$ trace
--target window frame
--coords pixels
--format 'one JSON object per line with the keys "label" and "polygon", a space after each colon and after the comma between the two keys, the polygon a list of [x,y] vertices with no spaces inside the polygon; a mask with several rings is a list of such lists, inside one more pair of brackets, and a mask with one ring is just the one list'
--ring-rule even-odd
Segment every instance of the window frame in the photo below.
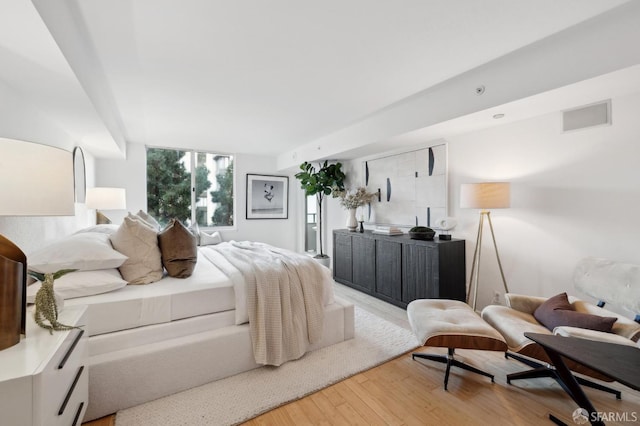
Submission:
{"label": "window frame", "polygon": [[233,203],[232,212],[234,220],[233,225],[213,226],[204,226],[198,225],[198,229],[209,230],[236,230],[237,228],[237,187],[236,175],[237,171],[237,155],[233,153],[216,152],[212,151],[199,149],[161,146],[145,145],[145,194],[147,209],[148,211],[148,195],[147,191],[148,185],[147,181],[148,173],[147,168],[148,166],[146,162],[148,155],[147,153],[149,149],[156,149],[182,151],[186,153],[190,153],[190,165],[191,171],[190,175],[191,180],[190,184],[191,206],[190,211],[191,215],[190,219],[191,223],[196,223],[196,210],[193,206],[197,206],[195,190],[196,190],[196,173],[192,173],[196,169],[197,154],[207,154],[215,156],[224,156],[231,157],[233,165]]}

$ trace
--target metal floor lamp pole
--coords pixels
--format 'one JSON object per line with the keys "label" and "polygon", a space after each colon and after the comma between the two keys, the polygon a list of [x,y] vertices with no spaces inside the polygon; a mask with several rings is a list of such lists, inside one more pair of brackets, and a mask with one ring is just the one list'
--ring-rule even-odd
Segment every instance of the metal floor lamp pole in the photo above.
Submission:
{"label": "metal floor lamp pole", "polygon": [[504,286],[505,292],[509,292],[507,285],[498,251],[490,215],[490,211],[482,210],[480,213],[480,219],[477,234],[476,245],[473,258],[472,267],[468,289],[467,298],[467,302],[469,302],[471,291],[473,287],[473,300],[472,307],[475,312],[477,300],[478,284],[480,269],[481,250],[482,242],[484,218],[486,217],[489,223],[493,243],[500,272]]}

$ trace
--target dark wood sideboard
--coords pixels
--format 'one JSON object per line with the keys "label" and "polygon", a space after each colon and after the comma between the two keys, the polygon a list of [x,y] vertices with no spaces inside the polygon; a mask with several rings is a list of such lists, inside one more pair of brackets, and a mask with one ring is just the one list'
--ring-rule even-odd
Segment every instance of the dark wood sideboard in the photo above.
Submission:
{"label": "dark wood sideboard", "polygon": [[334,280],[383,300],[404,308],[413,300],[427,298],[439,298],[465,301],[466,297],[465,270],[465,241],[457,239],[446,241],[427,241],[410,239],[408,235],[392,236],[373,234],[370,230],[362,233],[345,230],[333,230],[333,272]]}

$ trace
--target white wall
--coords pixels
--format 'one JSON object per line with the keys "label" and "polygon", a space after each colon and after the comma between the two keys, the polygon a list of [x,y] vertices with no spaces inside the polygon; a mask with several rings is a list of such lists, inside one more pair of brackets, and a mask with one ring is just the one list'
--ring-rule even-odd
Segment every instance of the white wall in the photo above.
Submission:
{"label": "white wall", "polygon": [[[65,132],[30,104],[21,96],[0,81],[0,137],[39,143],[64,149],[70,152],[78,144]],[[84,204],[76,204],[75,209],[77,215],[64,217],[0,217],[0,233],[15,242],[26,254],[50,242],[88,225],[96,220],[87,211]],[[87,186],[93,186],[94,180],[94,158],[85,150],[85,158]],[[25,173],[33,173],[38,171],[25,170]],[[10,184],[9,180],[3,184]]]}
{"label": "white wall", "polygon": [[[612,99],[613,125],[562,133],[560,112],[449,139],[449,167],[450,214],[460,220],[454,236],[467,239],[467,269],[469,274],[478,220],[478,212],[459,208],[459,184],[479,181],[506,180],[512,182],[512,208],[504,210],[496,210],[491,213],[508,286],[511,292],[548,296],[564,291],[574,295],[572,276],[573,268],[579,259],[588,256],[604,257],[625,262],[640,263],[640,251],[636,248],[640,237],[640,173],[638,169],[640,123],[637,118],[640,107],[640,94]],[[479,305],[489,304],[494,290],[501,291],[501,282],[490,238],[484,238]]]}
{"label": "white wall", "polygon": [[[565,133],[561,132],[561,112],[554,113],[448,139],[449,159],[449,215],[458,218],[458,225],[453,232],[454,237],[466,240],[467,264],[467,278],[470,273],[479,216],[479,211],[459,208],[459,188],[462,183],[505,180],[512,182],[512,208],[503,210],[495,210],[491,213],[501,258],[510,292],[548,296],[564,291],[584,297],[573,290],[572,271],[578,260],[587,256],[598,256],[626,262],[640,263],[640,251],[637,247],[640,240],[640,172],[638,160],[640,156],[640,122],[637,118],[640,111],[640,94],[612,99],[613,124]],[[478,304],[481,308],[490,303],[494,291],[504,292],[487,224],[485,225]],[[328,207],[335,212],[328,216],[328,236],[333,228],[345,228],[346,212],[334,201]],[[361,158],[345,164],[355,181],[352,186],[360,184]]]}
{"label": "white wall", "polygon": [[[289,175],[289,219],[246,220],[246,173],[252,173],[278,175],[285,175],[276,171],[276,158],[243,154],[234,155],[235,187],[236,204],[235,209],[235,226],[231,229],[220,230],[224,240],[249,240],[263,242],[296,251],[299,228],[300,213],[297,207],[302,200],[303,195],[293,175]],[[127,191],[127,210],[134,213],[141,209],[146,211],[146,150],[144,145],[138,144],[128,144],[126,160],[116,159],[99,159],[96,163],[96,186],[105,186],[124,187]],[[108,217],[115,223],[120,223],[127,212],[123,211],[106,212]]]}

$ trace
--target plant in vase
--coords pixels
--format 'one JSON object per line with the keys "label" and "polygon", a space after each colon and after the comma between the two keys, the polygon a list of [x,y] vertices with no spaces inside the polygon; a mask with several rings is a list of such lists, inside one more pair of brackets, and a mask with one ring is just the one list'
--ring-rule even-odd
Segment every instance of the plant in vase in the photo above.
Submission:
{"label": "plant in vase", "polygon": [[338,192],[338,196],[340,199],[340,205],[349,210],[349,215],[347,219],[347,227],[351,232],[355,231],[358,225],[358,221],[356,218],[356,209],[372,201],[376,197],[376,193],[368,193],[364,187],[358,187],[354,193],[344,190]]}
{"label": "plant in vase", "polygon": [[[57,321],[59,309],[54,290],[54,283],[55,279],[59,278],[68,273],[76,271],[76,269],[64,269],[53,273],[43,273],[35,272],[30,270],[29,275],[41,282],[41,288],[37,291],[35,299],[35,304],[34,321],[42,328],[48,329],[51,334],[55,331],[69,330],[78,327],[68,326]],[[45,324],[45,319],[50,324]]]}
{"label": "plant in vase", "polygon": [[301,171],[294,176],[301,182],[301,187],[305,192],[306,196],[316,195],[318,207],[319,253],[314,257],[320,259],[328,259],[329,257],[323,253],[323,234],[322,229],[323,225],[322,210],[322,204],[325,196],[331,195],[335,198],[339,192],[344,191],[344,180],[346,176],[341,170],[342,164],[338,162],[334,164],[328,164],[328,161],[320,162],[318,171],[310,162],[305,162],[300,165]]}

